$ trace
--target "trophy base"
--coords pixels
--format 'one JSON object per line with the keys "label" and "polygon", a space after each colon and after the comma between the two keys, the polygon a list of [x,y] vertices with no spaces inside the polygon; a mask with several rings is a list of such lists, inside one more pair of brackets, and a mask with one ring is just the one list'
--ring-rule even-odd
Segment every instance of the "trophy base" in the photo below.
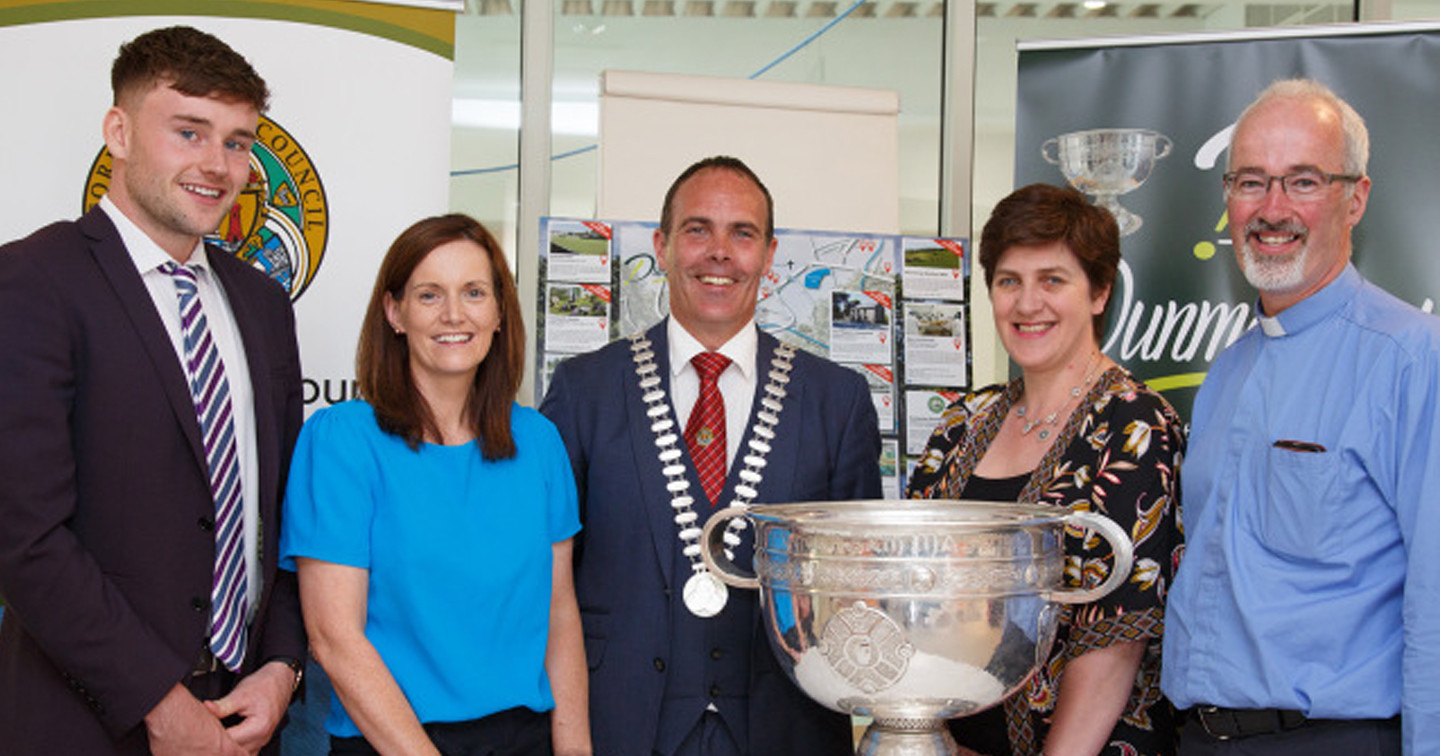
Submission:
{"label": "trophy base", "polygon": [[857,747],[857,756],[959,756],[959,748],[942,719],[883,719],[877,718],[867,728]]}

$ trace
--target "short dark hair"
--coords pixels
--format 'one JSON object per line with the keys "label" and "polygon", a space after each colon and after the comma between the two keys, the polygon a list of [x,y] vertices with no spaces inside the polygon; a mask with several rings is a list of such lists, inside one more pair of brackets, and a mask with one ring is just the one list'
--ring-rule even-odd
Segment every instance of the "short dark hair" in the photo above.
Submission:
{"label": "short dark hair", "polygon": [[661,233],[668,236],[674,221],[673,208],[674,198],[680,186],[701,171],[709,169],[720,169],[734,172],[750,180],[758,187],[765,199],[766,207],[765,238],[767,242],[774,237],[774,206],[773,199],[768,189],[755,173],[743,161],[734,157],[721,155],[706,158],[691,165],[674,180],[665,195],[660,224]]}
{"label": "short dark hair", "polygon": [[403,438],[416,449],[427,434],[437,439],[440,435],[434,416],[413,382],[407,338],[394,332],[385,314],[385,296],[400,300],[414,271],[433,250],[449,242],[472,240],[486,252],[492,271],[494,292],[500,315],[500,328],[477,372],[466,405],[467,420],[487,461],[514,457],[516,449],[510,426],[511,406],[517,395],[523,377],[525,354],[525,332],[517,287],[501,247],[481,223],[461,213],[424,218],[403,231],[392,244],[381,263],[361,329],[356,366],[359,392],[371,405],[382,430]]}
{"label": "short dark hair", "polygon": [[[1036,246],[1061,242],[1074,254],[1088,279],[1092,293],[1113,289],[1120,261],[1119,232],[1116,220],[1108,210],[1091,204],[1080,192],[1072,188],[1038,183],[1017,189],[996,205],[981,234],[979,256],[984,272],[987,289],[992,285],[997,264],[1005,251],[1014,246]],[[1093,318],[1093,327],[1097,340],[1102,338],[1110,307],[1108,302],[1106,309]]]}
{"label": "short dark hair", "polygon": [[261,113],[268,108],[270,93],[265,82],[244,57],[215,36],[187,26],[175,26],[149,31],[122,45],[112,66],[111,79],[114,104],[119,106],[124,99],[145,93],[161,82],[181,93],[193,97],[208,97],[248,103]]}

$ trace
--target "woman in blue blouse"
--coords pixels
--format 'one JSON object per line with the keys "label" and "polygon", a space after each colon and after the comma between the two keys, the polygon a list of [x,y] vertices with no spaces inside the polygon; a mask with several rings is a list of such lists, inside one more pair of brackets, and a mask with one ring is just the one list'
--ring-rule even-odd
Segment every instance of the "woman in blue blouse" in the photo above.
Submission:
{"label": "woman in blue blouse", "polygon": [[289,480],[281,545],[283,564],[298,572],[302,604],[313,653],[331,679],[337,695],[326,723],[333,754],[552,754],[589,754],[587,686],[580,621],[571,576],[572,537],[580,529],[573,478],[559,434],[539,413],[514,403],[525,365],[523,324],[516,287],[499,246],[482,225],[461,214],[422,219],[399,236],[383,260],[362,327],[356,367],[361,399],[317,411],[301,432]]}

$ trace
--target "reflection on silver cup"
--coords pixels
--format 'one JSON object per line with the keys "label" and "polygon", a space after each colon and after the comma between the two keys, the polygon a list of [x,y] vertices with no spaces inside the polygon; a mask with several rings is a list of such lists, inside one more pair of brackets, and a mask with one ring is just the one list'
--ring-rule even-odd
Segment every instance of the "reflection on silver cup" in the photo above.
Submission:
{"label": "reflection on silver cup", "polygon": [[[1131,542],[1122,529],[1103,516],[1041,506],[941,500],[869,501],[755,505],[725,509],[709,519],[702,537],[702,556],[710,571],[732,586],[759,589],[767,635],[782,668],[808,696],[834,710],[874,718],[857,751],[864,756],[941,756],[959,753],[943,721],[991,707],[1016,691],[1047,657],[1055,634],[1058,603],[1086,603],[1105,596],[1128,577],[1132,562]],[[1102,584],[1086,590],[1062,588],[1064,534],[1067,528],[1094,530],[1112,546],[1115,564]],[[721,541],[727,521],[744,516],[755,526],[755,577],[741,575],[725,556]]]}
{"label": "reflection on silver cup", "polygon": [[1120,206],[1117,196],[1132,191],[1148,179],[1156,162],[1170,154],[1173,144],[1169,138],[1155,131],[1140,129],[1113,128],[1071,132],[1048,140],[1042,144],[1041,153],[1046,161],[1058,166],[1070,184],[1077,189],[1094,197],[1094,203],[1109,210],[1116,218],[1122,236],[1132,233],[1142,226],[1142,217]]}

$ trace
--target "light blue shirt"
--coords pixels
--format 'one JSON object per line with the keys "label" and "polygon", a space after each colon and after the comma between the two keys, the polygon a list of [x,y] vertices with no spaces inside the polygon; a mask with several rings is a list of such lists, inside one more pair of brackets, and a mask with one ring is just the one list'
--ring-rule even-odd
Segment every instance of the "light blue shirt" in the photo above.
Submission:
{"label": "light blue shirt", "polygon": [[[556,427],[534,410],[512,405],[511,426],[518,453],[511,459],[485,462],[476,443],[453,446],[425,444],[412,451],[401,438],[382,432],[368,403],[353,401],[318,411],[305,425],[297,443],[287,491],[280,549],[283,568],[295,570],[295,556],[368,569],[366,633],[422,723],[467,721],[518,706],[544,712],[555,706],[544,667],[552,578],[552,544],[572,537],[579,529],[576,491],[568,457]],[[336,696],[325,728],[333,735],[352,737],[361,734]]]}
{"label": "light blue shirt", "polygon": [[[1180,708],[1206,704],[1228,707],[1293,709],[1315,718],[1387,718],[1403,712],[1404,749],[1411,756],[1440,752],[1440,437],[1440,320],[1395,299],[1348,268],[1323,289],[1245,334],[1216,360],[1195,401],[1189,450],[1182,477],[1187,549],[1168,599],[1161,689]],[[1285,442],[1319,445],[1324,451],[1292,451]]]}

